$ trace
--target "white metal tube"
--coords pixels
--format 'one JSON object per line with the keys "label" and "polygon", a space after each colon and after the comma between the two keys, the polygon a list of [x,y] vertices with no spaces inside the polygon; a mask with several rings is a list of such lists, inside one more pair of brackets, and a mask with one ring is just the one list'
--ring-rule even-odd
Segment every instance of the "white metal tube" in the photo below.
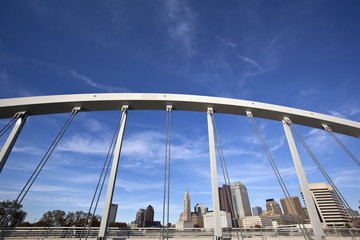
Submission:
{"label": "white metal tube", "polygon": [[0,174],[5,164],[18,137],[26,121],[26,116],[25,112],[21,112],[23,113],[18,113],[16,114],[21,114],[6,141],[2,148],[1,152],[0,153]]}
{"label": "white metal tube", "polygon": [[118,167],[121,150],[126,121],[127,116],[127,112],[128,106],[123,106],[122,109],[122,114],[121,125],[120,125],[114,152],[113,160],[111,170],[106,197],[102,216],[101,221],[98,237],[98,239],[106,239],[106,232],[108,224],[109,217],[111,205],[113,197],[114,190],[116,178]]}
{"label": "white metal tube", "polygon": [[215,240],[222,239],[222,231],[220,217],[220,207],[219,202],[218,185],[217,176],[216,157],[215,150],[214,133],[214,129],[212,120],[213,110],[212,108],[208,108],[207,115],[208,128],[209,144],[210,161],[211,171],[212,194],[213,208],[214,230],[214,238]]}
{"label": "white metal tube", "polygon": [[291,130],[288,124],[292,124],[291,123],[290,119],[284,119],[282,121],[286,136],[293,160],[296,170],[302,191],[306,205],[309,215],[311,224],[313,229],[315,240],[321,240],[325,239],[325,235],[315,206],[305,173],[298,153],[295,142],[292,135]]}

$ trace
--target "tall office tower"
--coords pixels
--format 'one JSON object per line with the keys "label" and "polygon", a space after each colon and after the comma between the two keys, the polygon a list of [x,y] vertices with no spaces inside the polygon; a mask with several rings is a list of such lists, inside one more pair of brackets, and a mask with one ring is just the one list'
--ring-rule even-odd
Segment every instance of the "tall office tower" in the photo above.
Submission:
{"label": "tall office tower", "polygon": [[[289,215],[301,216],[304,220],[306,218],[305,215],[305,214],[298,197],[296,196],[292,196],[294,197],[286,198],[281,198],[280,200],[282,208],[284,212],[284,214]],[[294,210],[294,214],[293,212]]]}
{"label": "tall office tower", "polygon": [[184,208],[183,213],[181,218],[181,213],[179,219],[179,220],[176,224],[176,229],[181,230],[185,229],[186,228],[192,228],[194,227],[194,223],[192,222],[192,218],[190,204],[190,197],[188,191],[186,191],[184,197]]}
{"label": "tall office tower", "polygon": [[184,206],[183,217],[183,221],[192,221],[191,215],[190,198],[188,191],[186,190],[184,197]]}
{"label": "tall office tower", "polygon": [[116,218],[117,211],[118,207],[118,204],[111,204],[109,218],[109,223],[111,223],[115,222]]}
{"label": "tall office tower", "polygon": [[232,218],[233,218],[233,214],[231,210],[231,207],[232,203],[230,200],[232,195],[231,188],[229,185],[225,185],[225,184],[221,186],[223,187],[219,187],[218,189],[219,195],[219,200],[220,210],[226,211],[230,213]]}
{"label": "tall office tower", "polygon": [[[349,219],[339,197],[336,192],[332,187],[332,186],[325,183],[309,183],[309,187],[317,209],[321,222],[325,223],[328,227],[339,226],[343,226],[348,223],[349,223]],[[302,192],[300,186],[299,188],[302,195]]]}
{"label": "tall office tower", "polygon": [[208,208],[203,205],[205,204],[201,203],[197,203],[194,208],[194,212],[198,215],[196,216],[204,216],[206,212],[207,213],[208,212]]}
{"label": "tall office tower", "polygon": [[258,206],[253,206],[252,208],[253,216],[260,215],[262,214],[262,208]]}
{"label": "tall office tower", "polygon": [[234,207],[235,205],[235,212],[236,210],[238,216],[241,217],[251,216],[252,215],[251,210],[247,189],[240,181],[235,181],[232,185],[231,190],[232,188]]}
{"label": "tall office tower", "polygon": [[143,209],[139,209],[137,213],[136,212],[136,217],[135,222],[137,227],[143,227],[144,225],[144,220],[145,210]]}
{"label": "tall office tower", "polygon": [[279,203],[278,203],[272,199],[266,199],[266,211],[273,214],[282,214],[282,213]]}
{"label": "tall office tower", "polygon": [[152,206],[150,204],[146,209],[144,215],[144,225],[142,226],[147,227],[152,227],[154,223],[154,210]]}

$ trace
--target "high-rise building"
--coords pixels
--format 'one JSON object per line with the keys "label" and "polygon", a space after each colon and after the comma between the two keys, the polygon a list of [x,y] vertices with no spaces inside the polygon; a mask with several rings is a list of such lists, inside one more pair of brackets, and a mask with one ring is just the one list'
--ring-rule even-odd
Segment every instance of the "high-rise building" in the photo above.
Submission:
{"label": "high-rise building", "polygon": [[185,229],[186,228],[192,228],[194,227],[194,223],[192,221],[192,217],[190,205],[190,197],[188,191],[186,191],[184,197],[184,208],[182,216],[180,215],[179,220],[176,224],[176,229],[181,230]]}
{"label": "high-rise building", "polygon": [[230,213],[232,218],[233,218],[233,214],[231,208],[232,203],[231,200],[232,193],[231,190],[231,186],[223,184],[221,188],[220,186],[218,189],[219,196],[219,200],[220,210],[226,211]]}
{"label": "high-rise building", "polygon": [[282,214],[282,212],[280,206],[278,202],[274,201],[274,199],[266,199],[266,211],[271,215],[278,214]]}
{"label": "high-rise building", "polygon": [[198,215],[196,216],[201,216],[205,215],[206,212],[208,212],[208,208],[203,205],[205,204],[201,203],[197,203],[194,208],[194,212]]}
{"label": "high-rise building", "polygon": [[[349,219],[345,210],[344,206],[343,206],[339,197],[336,192],[332,187],[332,186],[325,183],[310,183],[309,186],[315,205],[321,221],[330,227],[337,226],[343,226],[348,223],[349,223]],[[299,189],[302,195],[301,187]]]}
{"label": "high-rise building", "polygon": [[144,215],[144,222],[143,226],[146,227],[152,227],[154,223],[154,210],[152,206],[150,204],[146,209]]}
{"label": "high-rise building", "polygon": [[136,212],[136,216],[135,223],[137,227],[143,227],[144,225],[144,221],[145,209],[139,209],[137,213]]}
{"label": "high-rise building", "polygon": [[251,210],[248,194],[247,189],[244,184],[243,184],[239,181],[235,181],[232,185],[231,190],[232,190],[234,206],[235,206],[235,210],[237,213],[238,217],[243,217],[250,216],[252,215]]}
{"label": "high-rise building", "polygon": [[303,219],[305,219],[306,216],[305,215],[303,207],[302,207],[300,202],[299,197],[295,196],[288,198],[281,198],[280,200],[281,204],[284,214],[289,215],[299,216]]}
{"label": "high-rise building", "polygon": [[253,215],[256,216],[257,215],[261,215],[262,213],[262,208],[258,206],[253,206],[252,209]]}
{"label": "high-rise building", "polygon": [[117,211],[118,207],[118,204],[111,204],[109,218],[109,223],[111,223],[115,222],[116,218]]}

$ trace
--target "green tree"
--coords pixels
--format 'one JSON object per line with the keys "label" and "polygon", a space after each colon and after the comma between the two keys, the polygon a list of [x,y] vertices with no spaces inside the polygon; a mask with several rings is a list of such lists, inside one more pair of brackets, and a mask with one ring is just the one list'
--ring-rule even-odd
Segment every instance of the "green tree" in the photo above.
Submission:
{"label": "green tree", "polygon": [[49,211],[43,214],[42,218],[38,221],[40,222],[46,225],[43,226],[56,226],[54,227],[61,226],[66,226],[66,223],[65,218],[66,214],[64,211],[60,210],[52,210],[54,211]]}
{"label": "green tree", "polygon": [[3,222],[3,221],[8,223],[7,226],[15,226],[19,225],[25,216],[26,214],[22,209],[21,211],[22,205],[15,202],[15,200],[12,201],[8,200],[7,200],[5,201],[0,202],[0,217],[2,224]]}
{"label": "green tree", "polygon": [[109,227],[113,227],[126,228],[128,227],[127,223],[123,222],[111,222],[113,223],[109,223]]}
{"label": "green tree", "polygon": [[68,212],[65,218],[68,226],[75,226],[79,227],[83,226],[86,220],[87,216],[87,214],[85,212],[81,211],[76,211],[75,213],[73,212]]}

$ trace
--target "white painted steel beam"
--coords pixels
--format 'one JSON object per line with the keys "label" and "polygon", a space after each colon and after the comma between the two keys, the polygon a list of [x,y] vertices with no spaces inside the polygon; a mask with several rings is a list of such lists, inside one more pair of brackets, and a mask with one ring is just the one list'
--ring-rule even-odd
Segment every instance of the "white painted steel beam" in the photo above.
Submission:
{"label": "white painted steel beam", "polygon": [[106,233],[108,225],[110,210],[112,202],[115,184],[118,167],[121,150],[123,138],[125,127],[127,115],[127,111],[128,107],[126,104],[126,106],[122,106],[122,112],[121,123],[119,127],[119,133],[118,131],[115,147],[113,159],[109,180],[105,202],[99,231],[98,235],[98,239],[102,239],[102,240],[106,239]]}
{"label": "white painted steel beam", "polygon": [[123,105],[130,105],[130,109],[139,110],[161,110],[165,109],[166,105],[173,105],[173,110],[196,111],[206,112],[209,107],[213,108],[215,112],[222,113],[240,115],[246,116],[246,111],[251,111],[255,117],[280,121],[285,117],[290,118],[294,124],[298,124],[316,128],[323,129],[321,124],[325,124],[331,128],[333,132],[339,133],[355,137],[360,137],[360,123],[353,121],[323,114],[292,108],[276,105],[257,102],[225,98],[212,97],[192,95],[170,94],[138,93],[112,93],[110,94],[93,94],[59,95],[5,99],[0,100],[0,118],[10,118],[15,113],[21,111],[27,111],[29,115],[35,115],[61,113],[70,112],[73,107],[81,106],[83,111],[92,111],[117,110]]}
{"label": "white painted steel beam", "polygon": [[217,176],[216,157],[215,149],[214,132],[214,128],[212,119],[213,113],[213,109],[208,107],[207,114],[208,131],[209,141],[210,165],[211,169],[211,175],[212,193],[213,209],[214,231],[214,238],[215,240],[222,239],[222,231],[220,217],[220,207],[218,189],[218,180]]}
{"label": "white painted steel beam", "polygon": [[19,135],[26,121],[27,116],[25,112],[19,112],[15,114],[14,118],[18,118],[15,125],[12,130],[3,146],[1,151],[0,154],[0,173],[1,173],[4,166]]}
{"label": "white painted steel beam", "polygon": [[284,129],[287,139],[293,160],[298,177],[306,205],[310,220],[313,229],[314,235],[314,240],[321,240],[325,239],[325,235],[316,209],[314,201],[312,197],[306,176],[296,147],[296,145],[292,135],[291,130],[288,124],[291,124],[291,121],[288,117],[282,120]]}

